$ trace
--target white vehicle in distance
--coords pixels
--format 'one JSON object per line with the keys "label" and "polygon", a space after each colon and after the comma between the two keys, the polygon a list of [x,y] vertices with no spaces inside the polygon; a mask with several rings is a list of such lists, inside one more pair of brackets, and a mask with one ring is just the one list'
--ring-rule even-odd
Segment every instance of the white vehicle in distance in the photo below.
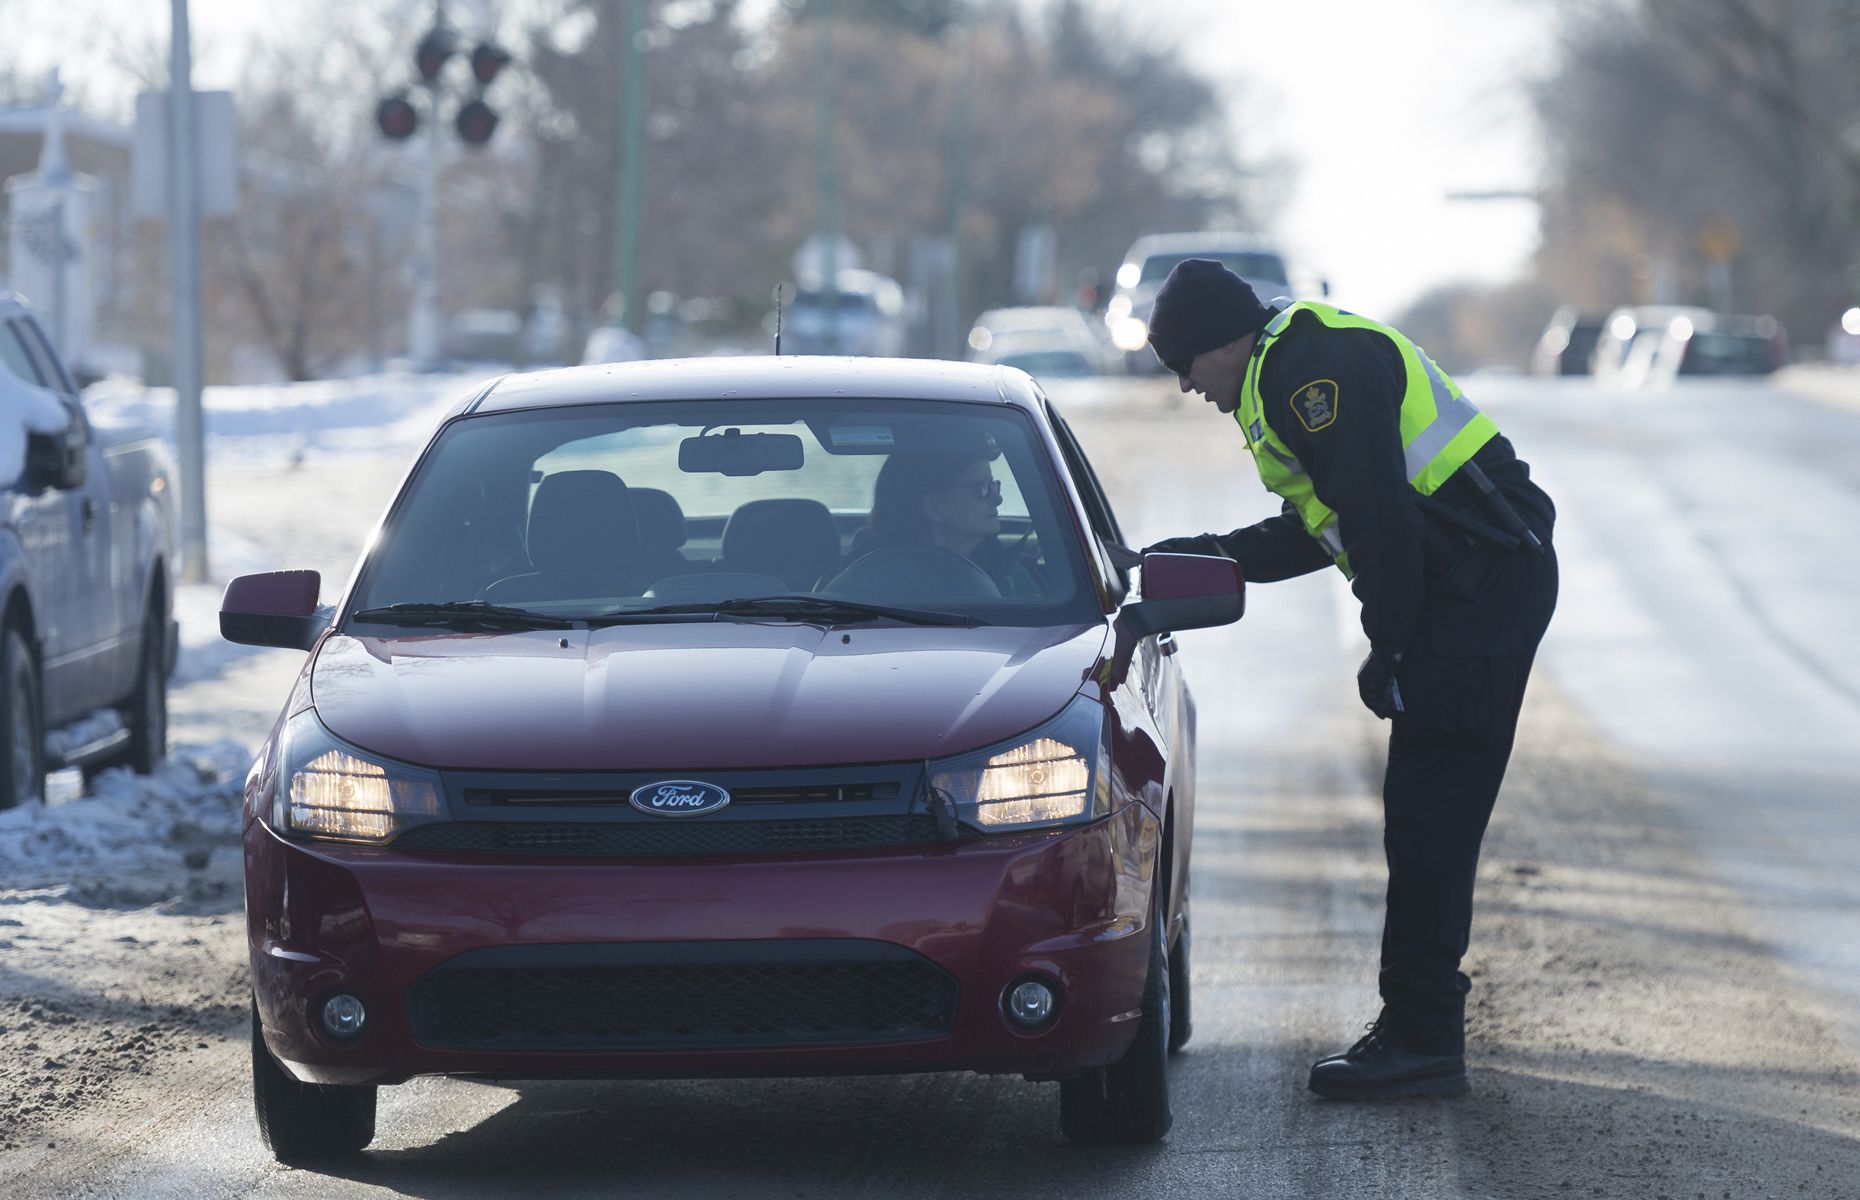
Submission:
{"label": "white vehicle in distance", "polygon": [[903,290],[895,280],[867,269],[845,268],[837,272],[837,291],[829,291],[818,281],[804,281],[782,316],[783,353],[896,357],[903,355],[906,334]]}
{"label": "white vehicle in distance", "polygon": [[969,362],[1013,366],[1039,378],[1099,375],[1121,369],[1121,361],[1113,354],[1097,324],[1075,307],[1053,305],[988,309],[978,316],[967,337]]}
{"label": "white vehicle in distance", "polygon": [[1148,235],[1135,240],[1116,275],[1116,290],[1107,307],[1104,319],[1113,345],[1128,356],[1125,363],[1132,370],[1155,374],[1161,369],[1147,349],[1148,321],[1156,292],[1175,265],[1189,258],[1212,258],[1221,262],[1250,285],[1263,303],[1294,294],[1284,257],[1273,241],[1258,234],[1237,232],[1192,232]]}

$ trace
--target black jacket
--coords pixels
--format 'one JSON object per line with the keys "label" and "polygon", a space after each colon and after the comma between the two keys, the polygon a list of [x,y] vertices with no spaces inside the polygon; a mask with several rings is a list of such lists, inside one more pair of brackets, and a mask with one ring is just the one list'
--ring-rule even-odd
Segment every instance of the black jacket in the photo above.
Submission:
{"label": "black jacket", "polygon": [[[1400,352],[1387,337],[1368,329],[1333,330],[1309,314],[1299,314],[1272,344],[1260,382],[1264,418],[1309,474],[1317,497],[1338,515],[1340,534],[1355,576],[1352,587],[1362,606],[1362,623],[1374,649],[1391,654],[1405,649],[1417,635],[1431,566],[1453,558],[1465,548],[1458,534],[1424,517],[1406,475],[1398,422],[1407,379]],[[1289,502],[1279,515],[1225,534],[1173,540],[1179,550],[1222,553],[1237,560],[1249,582],[1272,582],[1333,566],[1327,551],[1307,533]],[[1530,480],[1528,467],[1502,434],[1489,441],[1473,458],[1547,544],[1555,510],[1548,496]],[[1312,433],[1295,413],[1291,398],[1317,380],[1334,384],[1335,418]],[[1457,474],[1435,493],[1442,502],[1489,522],[1481,496]]]}

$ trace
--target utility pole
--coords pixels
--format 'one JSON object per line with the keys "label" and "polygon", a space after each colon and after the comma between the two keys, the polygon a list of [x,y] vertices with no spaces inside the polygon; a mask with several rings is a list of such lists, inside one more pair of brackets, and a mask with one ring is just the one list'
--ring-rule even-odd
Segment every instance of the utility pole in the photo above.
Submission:
{"label": "utility pole", "polygon": [[836,95],[834,44],[836,29],[835,0],[817,0],[821,11],[821,61],[818,73],[816,166],[817,172],[819,237],[823,252],[821,281],[827,316],[826,343],[835,352],[841,351],[839,333],[839,236],[837,212]]}
{"label": "utility pole", "polygon": [[[438,271],[438,209],[439,163],[441,149],[439,110],[440,85],[436,68],[433,77],[423,80],[428,94],[426,141],[421,188],[419,217],[415,232],[415,247],[412,265],[412,301],[409,315],[408,338],[409,355],[420,369],[431,369],[440,361],[440,333]],[[444,0],[435,0],[433,31],[441,34],[446,28]]]}
{"label": "utility pole", "polygon": [[206,529],[204,426],[201,397],[203,367],[199,246],[198,170],[195,143],[194,97],[191,82],[191,50],[187,0],[172,0],[169,104],[169,234],[173,379],[176,395],[176,431],[180,463],[182,576],[190,582],[206,582],[209,577]]}
{"label": "utility pole", "polygon": [[948,207],[949,277],[945,297],[940,344],[933,347],[933,353],[959,359],[963,357],[964,333],[961,322],[964,292],[963,281],[962,217],[967,200],[972,117],[968,98],[974,87],[975,65],[975,33],[973,28],[963,31],[964,49],[952,115],[949,203]]}
{"label": "utility pole", "polygon": [[622,130],[622,152],[619,167],[618,210],[616,226],[616,290],[623,302],[622,324],[633,333],[641,333],[643,318],[638,269],[638,237],[640,222],[640,178],[643,131],[643,59],[640,44],[643,29],[645,0],[627,0],[622,46],[623,80],[620,119]]}

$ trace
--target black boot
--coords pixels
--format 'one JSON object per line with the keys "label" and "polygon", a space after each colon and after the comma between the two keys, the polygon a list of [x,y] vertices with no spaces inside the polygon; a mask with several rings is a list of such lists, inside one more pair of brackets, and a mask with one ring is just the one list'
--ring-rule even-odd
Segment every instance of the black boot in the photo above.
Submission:
{"label": "black boot", "polygon": [[1402,1048],[1379,1018],[1367,1026],[1368,1033],[1345,1052],[1322,1059],[1310,1069],[1309,1090],[1329,1099],[1350,1100],[1413,1095],[1451,1096],[1465,1093],[1469,1086],[1462,1054],[1421,1054]]}

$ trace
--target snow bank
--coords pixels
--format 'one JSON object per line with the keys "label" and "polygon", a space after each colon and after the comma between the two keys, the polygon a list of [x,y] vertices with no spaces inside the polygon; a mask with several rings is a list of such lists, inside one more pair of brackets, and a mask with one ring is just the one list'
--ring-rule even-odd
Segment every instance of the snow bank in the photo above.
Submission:
{"label": "snow bank", "polygon": [[223,739],[207,745],[178,745],[151,776],[137,776],[124,767],[106,771],[93,781],[90,795],[60,801],[55,789],[51,803],[35,802],[0,813],[0,890],[70,883],[90,893],[165,876],[152,895],[135,897],[146,902],[172,890],[174,879],[205,868],[216,848],[237,855],[242,785],[253,758],[249,747]]}
{"label": "snow bank", "polygon": [[[202,403],[209,449],[234,439],[243,454],[262,447],[283,456],[301,455],[306,448],[329,450],[418,448],[452,404],[481,388],[491,377],[481,370],[464,374],[391,373],[284,385],[214,386],[204,389]],[[175,396],[172,388],[146,388],[133,382],[104,381],[86,390],[83,400],[92,419],[100,424],[146,426],[173,442]]]}
{"label": "snow bank", "polygon": [[9,486],[17,481],[25,465],[26,444],[28,432],[59,433],[69,428],[70,413],[53,392],[19,378],[4,363],[0,361],[0,487]]}

